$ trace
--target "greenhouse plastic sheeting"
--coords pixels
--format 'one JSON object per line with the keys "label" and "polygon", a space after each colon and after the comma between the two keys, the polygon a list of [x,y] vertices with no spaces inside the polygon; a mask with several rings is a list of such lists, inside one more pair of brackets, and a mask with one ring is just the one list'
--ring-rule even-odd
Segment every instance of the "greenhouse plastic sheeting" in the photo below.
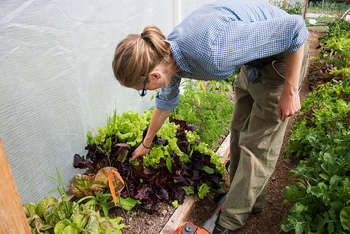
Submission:
{"label": "greenhouse plastic sheeting", "polygon": [[21,198],[23,202],[36,201],[46,196],[57,196],[57,194],[47,194],[56,184],[48,176],[56,176],[56,168],[60,173],[67,187],[76,170],[72,166],[74,153],[85,154],[84,148],[87,130],[95,131],[100,126],[104,126],[107,117],[115,108],[119,114],[128,110],[141,112],[153,105],[149,95],[142,100],[133,89],[122,88],[113,76],[111,65],[116,44],[129,33],[141,33],[145,25],[155,24],[167,35],[178,22],[203,3],[212,2],[208,0],[167,0],[100,0],[0,0],[0,133]]}
{"label": "greenhouse plastic sheeting", "polygon": [[149,24],[157,24],[166,35],[173,28],[172,1],[156,0],[149,1],[141,0],[134,1],[118,0],[58,0],[54,1],[40,0],[1,0],[0,6],[0,134],[20,195],[22,202],[37,201],[46,196],[57,196],[57,194],[47,194],[51,189],[55,188],[55,182],[47,176],[56,176],[57,167],[67,186],[74,173],[80,172],[72,167],[74,153],[85,153],[84,149],[87,130],[96,131],[98,126],[104,126],[107,116],[116,108],[118,113],[130,110],[141,112],[152,106],[149,95],[142,100],[135,90],[122,88],[113,76],[111,65],[116,44],[129,33],[141,33],[143,27]]}

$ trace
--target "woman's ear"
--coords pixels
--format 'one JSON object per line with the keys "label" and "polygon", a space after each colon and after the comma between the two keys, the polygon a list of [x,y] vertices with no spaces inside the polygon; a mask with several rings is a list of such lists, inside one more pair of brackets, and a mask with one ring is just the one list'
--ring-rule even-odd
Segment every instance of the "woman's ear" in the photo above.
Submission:
{"label": "woman's ear", "polygon": [[148,77],[152,78],[153,79],[160,79],[162,77],[159,71],[155,70],[154,70],[150,72]]}

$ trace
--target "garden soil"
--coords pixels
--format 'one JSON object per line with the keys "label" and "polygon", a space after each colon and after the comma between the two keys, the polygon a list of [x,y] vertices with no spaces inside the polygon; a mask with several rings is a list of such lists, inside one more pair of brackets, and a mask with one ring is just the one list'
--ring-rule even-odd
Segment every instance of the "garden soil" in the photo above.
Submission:
{"label": "garden soil", "polygon": [[[252,233],[257,234],[264,233],[268,234],[281,233],[280,224],[282,220],[288,213],[290,206],[286,205],[282,205],[284,198],[284,190],[285,186],[289,185],[292,179],[288,175],[291,169],[296,168],[297,162],[283,157],[283,151],[291,133],[291,129],[295,120],[293,117],[289,122],[282,147],[280,156],[273,174],[269,182],[267,189],[267,194],[263,212],[251,215],[246,225],[234,233],[241,234],[248,234]],[[130,229],[125,229],[122,233],[129,234],[133,233],[138,234],[155,234],[160,232],[176,209],[166,204],[160,204],[159,209],[153,215],[138,211],[138,212],[133,211],[125,212],[118,210],[115,214],[123,217],[123,223],[130,225]],[[202,225],[209,217],[216,207],[215,202],[206,199],[196,203],[194,207],[191,211],[187,220],[192,222],[198,225]],[[322,30],[310,30],[309,38],[310,56],[309,65],[312,65],[312,57],[316,56],[319,44],[317,39],[326,32]],[[308,79],[306,78],[303,83],[302,91],[300,92],[301,100],[303,100],[309,91],[308,86]],[[230,184],[226,182],[226,190]],[[226,176],[226,181],[228,181],[230,177]]]}

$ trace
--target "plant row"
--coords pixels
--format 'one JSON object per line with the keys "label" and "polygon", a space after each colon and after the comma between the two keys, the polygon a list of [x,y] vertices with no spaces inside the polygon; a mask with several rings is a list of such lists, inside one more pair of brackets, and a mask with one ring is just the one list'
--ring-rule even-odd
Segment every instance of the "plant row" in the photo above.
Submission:
{"label": "plant row", "polygon": [[296,179],[295,184],[285,187],[285,203],[290,203],[292,207],[288,215],[281,224],[282,231],[295,231],[295,233],[350,233],[350,82],[348,74],[348,66],[349,60],[340,46],[349,40],[349,31],[344,31],[344,27],[349,27],[343,24],[335,24],[330,27],[330,32],[321,39],[324,43],[322,44],[320,56],[328,59],[321,59],[315,64],[335,68],[319,72],[319,76],[311,81],[318,81],[313,83],[314,89],[304,101],[301,112],[295,124],[286,149],[286,155],[300,159],[298,166],[290,172]]}
{"label": "plant row", "polygon": [[[119,115],[115,112],[107,121],[106,127],[98,129],[98,133],[93,135],[90,131],[87,135],[86,156],[74,155],[74,167],[87,170],[84,174],[76,174],[71,182],[70,191],[74,195],[73,199],[68,199],[60,176],[57,170],[57,178],[50,177],[58,183],[57,190],[60,195],[59,199],[51,197],[44,199],[37,204],[33,203],[24,204],[28,221],[34,233],[120,233],[126,225],[120,223],[122,217],[110,218],[109,210],[116,206],[126,210],[130,210],[136,207],[148,212],[154,212],[160,202],[166,202],[176,206],[184,200],[185,195],[195,195],[198,200],[207,197],[211,198],[224,192],[221,187],[225,170],[217,155],[211,151],[206,143],[201,143],[193,125],[188,125],[185,121],[175,120],[167,121],[154,139],[150,152],[145,156],[136,160],[131,160],[131,155],[134,149],[142,142],[151,118],[151,111],[146,111],[141,115],[131,112],[127,112]],[[108,177],[109,170],[117,170],[122,178],[125,187],[118,196],[117,203],[113,204]],[[116,191],[121,188],[121,181],[114,177],[112,182]]]}
{"label": "plant row", "polygon": [[155,210],[159,202],[183,202],[185,195],[195,194],[199,200],[207,196],[212,197],[216,194],[222,192],[220,185],[222,183],[225,170],[217,155],[211,151],[205,143],[201,143],[192,125],[188,125],[185,121],[174,120],[166,121],[153,141],[151,150],[147,155],[137,160],[131,160],[131,155],[133,151],[142,141],[151,117],[151,112],[145,111],[143,115],[127,112],[120,115],[114,114],[107,122],[106,127],[98,130],[98,134],[94,136],[89,132],[86,149],[88,152],[86,156],[74,155],[74,168],[88,169],[86,175],[76,175],[71,185],[71,189],[76,198],[95,193],[91,190],[108,192],[107,182],[101,185],[100,180],[93,179],[98,171],[107,167],[116,168],[125,182],[126,187],[121,193],[121,197],[139,201],[138,206],[150,212]]}
{"label": "plant row", "polygon": [[329,32],[320,38],[320,48],[319,55],[315,59],[317,60],[310,69],[310,88],[315,89],[317,85],[329,82],[333,80],[345,80],[350,78],[350,24],[344,20],[341,19],[329,24]]}

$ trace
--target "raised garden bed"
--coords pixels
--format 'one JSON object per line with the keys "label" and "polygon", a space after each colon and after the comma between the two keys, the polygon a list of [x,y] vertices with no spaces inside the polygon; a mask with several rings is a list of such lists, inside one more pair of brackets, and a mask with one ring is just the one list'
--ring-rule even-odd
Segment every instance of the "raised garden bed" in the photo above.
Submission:
{"label": "raised garden bed", "polygon": [[[175,171],[184,169],[183,163],[187,155],[197,151],[204,156],[197,156],[208,163],[205,155],[213,156],[214,160],[200,168],[207,176],[216,175],[216,170],[224,172],[217,159],[225,160],[223,157],[217,158],[210,150],[199,143],[195,134],[190,133],[185,125],[182,130],[169,123],[171,130],[163,131],[155,140],[154,154],[150,153],[144,162],[149,169],[140,171],[136,169],[135,173],[141,173],[144,177],[138,178],[137,182],[133,181],[128,173],[132,166],[138,167],[125,160],[129,157],[131,152],[142,141],[142,133],[134,133],[135,129],[142,132],[149,120],[149,116],[138,118],[133,114],[129,113],[130,125],[122,127],[115,125],[117,121],[127,119],[114,116],[105,129],[101,129],[97,135],[89,134],[87,144],[88,158],[77,156],[75,166],[89,168],[88,172],[92,172],[96,176],[97,171],[107,166],[115,166],[128,183],[130,187],[127,193],[135,200],[140,202],[130,201],[134,205],[143,207],[137,210],[125,211],[119,208],[109,208],[109,218],[117,225],[120,221],[118,217],[124,217],[123,225],[118,228],[123,229],[123,233],[171,233],[182,223],[187,220],[191,221],[199,225],[209,216],[215,207],[215,203],[208,200],[203,200],[198,203],[202,209],[194,205],[194,197],[187,197],[182,205],[175,208],[181,201],[181,196],[176,195],[178,186],[189,186],[184,183],[172,185],[172,192],[161,191],[146,195],[150,190],[145,188],[151,183],[147,175],[159,165],[167,174],[157,174],[157,178],[164,178]],[[276,170],[271,179],[268,189],[268,194],[265,208],[262,214],[252,216],[247,225],[236,233],[256,233],[258,229],[262,233],[275,233],[280,232],[280,221],[283,215],[287,213],[289,207],[279,206],[284,197],[280,189],[287,183],[287,174],[296,164],[290,159],[280,159],[276,166]],[[107,187],[106,183],[99,180],[93,180],[99,182],[97,187],[89,185],[90,190],[83,192],[83,197],[94,196],[88,202],[96,207],[99,213],[88,213],[89,221],[91,216],[100,221],[105,212],[103,208],[104,201],[112,202],[110,197],[101,195],[97,191],[106,191]],[[203,191],[208,195],[208,191],[218,191],[218,188],[210,186],[208,190],[201,190],[202,182],[198,181],[199,186],[192,188],[197,197]],[[60,215],[50,217],[46,215],[40,218],[49,222],[50,227],[46,226],[47,230],[52,229],[55,220],[61,219]],[[76,227],[76,222],[61,222],[64,227],[72,230],[86,227]],[[217,155],[227,154],[227,139],[218,150]],[[60,206],[71,207],[65,202],[56,202],[47,209],[57,209],[56,204],[66,204]],[[155,198],[162,202],[156,206],[150,201],[150,197]],[[119,204],[130,205],[129,201],[124,200]],[[68,219],[69,213],[60,214]],[[115,186],[119,187],[118,181],[114,179]],[[172,139],[175,135],[177,139],[176,143]],[[38,223],[37,218],[30,221]],[[173,206],[168,204],[174,201]],[[125,224],[132,228],[126,228]],[[183,142],[186,137],[187,143]],[[64,201],[68,200],[62,196]],[[58,189],[62,189],[59,184]],[[208,189],[205,185],[203,189]],[[39,227],[35,224],[35,229]],[[183,178],[178,177],[179,181]],[[182,135],[184,131],[186,136]]]}

